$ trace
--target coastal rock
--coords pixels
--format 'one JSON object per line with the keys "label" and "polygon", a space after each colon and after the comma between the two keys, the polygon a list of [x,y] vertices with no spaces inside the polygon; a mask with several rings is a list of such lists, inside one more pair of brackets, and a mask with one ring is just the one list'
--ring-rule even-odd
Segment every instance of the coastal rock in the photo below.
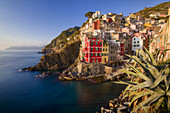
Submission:
{"label": "coastal rock", "polygon": [[105,73],[104,70],[104,65],[103,65],[99,63],[92,63],[88,64],[84,63],[79,63],[77,66],[78,73],[81,73],[82,75],[87,73],[88,71],[88,74],[93,75],[104,74]]}
{"label": "coastal rock", "polygon": [[41,57],[40,61],[36,66],[30,67],[27,69],[31,71],[40,70],[55,70],[67,68],[73,64],[78,57],[79,53],[80,41],[77,41],[73,43],[68,45],[59,51],[55,52],[52,52]]}

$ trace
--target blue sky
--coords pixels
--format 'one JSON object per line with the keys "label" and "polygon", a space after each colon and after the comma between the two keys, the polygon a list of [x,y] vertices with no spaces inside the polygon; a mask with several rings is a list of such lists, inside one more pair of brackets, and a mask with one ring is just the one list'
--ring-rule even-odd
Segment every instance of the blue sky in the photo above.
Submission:
{"label": "blue sky", "polygon": [[147,7],[151,7],[163,2],[167,2],[169,0],[0,0],[0,49],[4,49],[10,46],[21,45],[45,45],[49,43],[53,39],[61,33],[62,31],[75,26],[81,26],[83,22],[85,22],[87,18],[83,15],[89,11],[101,11],[102,14],[112,12],[117,14],[123,12],[126,16],[130,13],[136,12],[142,9],[146,6]]}

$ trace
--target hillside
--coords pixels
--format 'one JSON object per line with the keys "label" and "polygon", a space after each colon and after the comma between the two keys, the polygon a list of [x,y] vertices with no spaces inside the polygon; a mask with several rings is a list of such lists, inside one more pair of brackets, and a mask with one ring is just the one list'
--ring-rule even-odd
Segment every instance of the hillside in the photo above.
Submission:
{"label": "hillside", "polygon": [[47,53],[51,52],[52,47],[53,48],[60,49],[60,47],[63,43],[63,45],[67,43],[67,41],[68,43],[67,38],[72,37],[73,37],[78,34],[79,34],[79,31],[80,27],[75,26],[74,28],[70,28],[64,31],[62,31],[62,33],[51,41],[51,43],[44,47],[45,48],[41,51]]}
{"label": "hillside", "polygon": [[168,8],[170,8],[170,2],[165,2],[163,3],[162,3],[153,7],[147,7],[149,8],[145,7],[143,10],[139,10],[141,11],[134,13],[136,14],[144,17],[148,17],[151,13],[155,13],[166,14],[167,16],[168,12]]}

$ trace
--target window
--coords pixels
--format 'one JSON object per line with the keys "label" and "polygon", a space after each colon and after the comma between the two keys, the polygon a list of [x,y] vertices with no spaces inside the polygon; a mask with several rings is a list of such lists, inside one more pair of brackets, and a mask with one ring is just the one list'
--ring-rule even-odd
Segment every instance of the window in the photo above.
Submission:
{"label": "window", "polygon": [[106,46],[107,48],[107,43]]}
{"label": "window", "polygon": [[101,41],[100,44],[101,45],[102,45]]}
{"label": "window", "polygon": [[96,51],[98,51],[98,48],[96,48]]}
{"label": "window", "polygon": [[102,49],[103,48],[100,48],[100,52]]}
{"label": "window", "polygon": [[105,51],[105,49],[102,50]]}
{"label": "window", "polygon": [[93,48],[91,48],[91,51],[93,51]]}
{"label": "window", "polygon": [[93,53],[91,53],[91,56],[93,56]]}
{"label": "window", "polygon": [[136,41],[133,42],[136,43]]}
{"label": "window", "polygon": [[93,45],[93,42],[91,42],[91,45]]}
{"label": "window", "polygon": [[98,59],[96,59],[96,63],[98,63]]}
{"label": "window", "polygon": [[96,54],[95,52],[95,56],[98,56],[97,52]]}
{"label": "window", "polygon": [[107,47],[106,50],[107,52]]}
{"label": "window", "polygon": [[136,46],[139,47],[139,45]]}
{"label": "window", "polygon": [[98,42],[96,42],[96,45],[98,45]]}
{"label": "window", "polygon": [[94,60],[93,58],[93,62],[94,64]]}
{"label": "window", "polygon": [[135,38],[134,39],[135,41]]}
{"label": "window", "polygon": [[139,41],[136,42],[139,43]]}
{"label": "window", "polygon": [[100,53],[98,53],[98,56],[100,56]]}

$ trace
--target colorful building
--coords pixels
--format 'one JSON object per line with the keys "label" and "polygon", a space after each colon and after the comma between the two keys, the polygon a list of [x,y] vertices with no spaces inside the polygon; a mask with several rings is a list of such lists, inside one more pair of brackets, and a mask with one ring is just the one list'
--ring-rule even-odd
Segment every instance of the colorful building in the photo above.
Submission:
{"label": "colorful building", "polygon": [[136,50],[139,49],[143,49],[143,38],[141,37],[133,37],[132,40],[132,53],[135,54]]}
{"label": "colorful building", "polygon": [[107,41],[103,41],[102,52],[102,64],[105,64],[109,62],[109,42]]}
{"label": "colorful building", "polygon": [[96,36],[91,36],[93,35],[89,36],[87,35],[85,39],[85,46],[83,50],[85,62],[90,63],[101,63],[102,61],[102,42],[103,42],[100,38]]}

